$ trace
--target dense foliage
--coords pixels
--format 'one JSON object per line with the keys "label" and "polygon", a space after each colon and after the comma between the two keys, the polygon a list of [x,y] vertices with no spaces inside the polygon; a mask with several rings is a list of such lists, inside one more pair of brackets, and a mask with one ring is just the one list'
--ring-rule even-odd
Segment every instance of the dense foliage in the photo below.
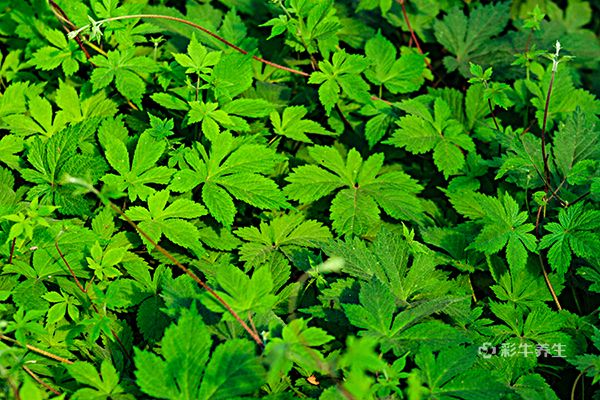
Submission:
{"label": "dense foliage", "polygon": [[600,29],[598,1],[517,0],[500,2],[409,0],[0,0],[0,398],[143,399],[533,399],[600,398],[600,296],[600,100]]}

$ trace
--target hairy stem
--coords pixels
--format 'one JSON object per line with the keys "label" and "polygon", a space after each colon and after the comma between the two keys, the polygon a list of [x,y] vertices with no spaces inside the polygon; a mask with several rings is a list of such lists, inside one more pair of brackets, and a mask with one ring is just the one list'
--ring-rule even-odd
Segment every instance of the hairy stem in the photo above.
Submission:
{"label": "hairy stem", "polygon": [[0,340],[7,341],[18,345],[41,355],[55,360],[65,364],[73,364],[73,362],[62,357],[56,355],[49,352],[28,344],[23,344],[18,341],[0,333]]}

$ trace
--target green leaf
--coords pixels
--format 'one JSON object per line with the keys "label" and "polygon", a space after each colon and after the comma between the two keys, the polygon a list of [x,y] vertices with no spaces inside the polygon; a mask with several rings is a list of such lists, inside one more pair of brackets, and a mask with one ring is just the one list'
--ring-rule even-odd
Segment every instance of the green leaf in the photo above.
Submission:
{"label": "green leaf", "polygon": [[427,348],[422,349],[415,358],[415,362],[419,369],[418,374],[426,386],[422,387],[423,392],[433,397],[444,398],[458,398],[468,400],[481,400],[491,398],[500,398],[507,394],[509,390],[503,383],[499,382],[489,370],[473,367],[477,356],[477,347],[462,347],[458,346],[447,350],[440,351],[437,357]]}
{"label": "green leaf", "polygon": [[598,229],[600,229],[600,211],[594,210],[585,210],[582,203],[579,203],[567,208],[560,209],[558,216],[559,223],[551,222],[544,226],[549,233],[543,236],[540,242],[540,249],[544,249],[549,248],[548,253],[548,259],[552,269],[562,274],[566,273],[571,265],[572,253],[580,257],[591,259],[597,255],[600,250],[600,240],[598,236]]}
{"label": "green leaf", "polygon": [[469,63],[488,65],[501,49],[500,44],[492,38],[502,32],[507,24],[510,16],[508,3],[499,3],[494,5],[480,5],[474,9],[468,18],[458,7],[452,9],[442,20],[436,20],[434,24],[434,31],[436,39],[454,56],[446,56],[443,61],[448,73],[457,69],[465,77],[469,77]]}
{"label": "green leaf", "polygon": [[341,187],[345,187],[336,194],[331,204],[331,212],[334,230],[340,234],[365,234],[379,222],[379,211],[380,207],[389,215],[398,219],[421,220],[421,206],[416,196],[422,188],[405,173],[398,171],[384,172],[383,166],[384,156],[378,152],[364,161],[356,149],[350,150],[345,161],[337,150],[331,147],[316,146],[309,148],[309,155],[321,166],[305,165],[297,168],[285,179],[290,183],[283,189],[290,198],[305,203],[315,201]]}
{"label": "green leaf", "polygon": [[188,149],[185,154],[185,160],[190,168],[181,170],[174,175],[170,188],[175,191],[182,192],[191,190],[198,185],[202,185],[202,198],[212,216],[219,222],[227,226],[231,225],[236,212],[233,201],[232,196],[255,207],[262,209],[277,209],[288,206],[285,198],[274,182],[263,174],[271,171],[274,165],[282,159],[273,149],[262,145],[245,141],[240,138],[233,138],[231,134],[226,131],[211,139],[210,153],[205,147],[199,145],[193,149]]}
{"label": "green leaf", "polygon": [[161,341],[162,349],[161,356],[135,348],[136,382],[143,392],[151,396],[162,399],[173,399],[177,398],[198,399],[200,391],[200,379],[209,358],[209,353],[212,343],[210,335],[207,330],[201,317],[195,312],[184,309],[177,323],[171,325],[166,329],[165,334]]}
{"label": "green leaf", "polygon": [[527,251],[536,252],[536,237],[530,233],[534,228],[534,224],[526,223],[528,214],[519,211],[519,206],[509,194],[505,194],[498,199],[474,192],[458,191],[460,192],[448,194],[450,201],[457,211],[463,215],[483,225],[482,229],[473,242],[469,247],[483,252],[488,255],[495,254],[506,247],[506,256],[510,267],[517,271],[524,269],[527,259]]}
{"label": "green leaf", "polygon": [[365,81],[360,77],[360,73],[364,71],[369,65],[368,61],[363,57],[359,55],[348,54],[344,51],[337,51],[332,57],[332,62],[326,60],[319,62],[320,71],[314,72],[311,75],[308,82],[314,84],[319,84],[319,98],[328,115],[340,99],[340,91],[351,99],[362,103],[366,103],[370,101],[370,97],[368,93],[369,88]]}
{"label": "green leaf", "polygon": [[393,94],[402,93],[409,93],[418,90],[424,82],[425,60],[424,56],[420,54],[405,54],[396,61],[396,49],[380,32],[375,36],[368,40],[365,46],[365,52],[367,59],[371,61],[372,65],[365,73],[366,78],[376,85],[382,85]]}
{"label": "green leaf", "polygon": [[313,143],[306,134],[307,133],[333,136],[337,133],[330,132],[325,129],[317,122],[303,118],[307,113],[307,109],[302,106],[293,106],[291,107],[286,107],[281,115],[275,111],[270,114],[270,119],[275,133],[289,138],[295,140],[308,143]]}
{"label": "green leaf", "polygon": [[242,239],[246,241],[240,248],[240,259],[249,265],[258,267],[274,252],[280,252],[289,257],[300,247],[316,247],[321,243],[331,239],[331,235],[328,229],[318,222],[313,220],[306,220],[300,215],[285,215],[274,219],[268,224],[262,221],[259,227],[246,227],[238,229],[233,232]]}
{"label": "green leaf", "polygon": [[221,51],[214,51],[208,52],[205,46],[198,42],[194,33],[187,48],[187,54],[174,53],[173,56],[180,65],[186,68],[186,73],[205,74],[210,72],[212,67],[219,62],[221,55]]}
{"label": "green leaf", "polygon": [[95,91],[99,90],[108,86],[111,82],[115,81],[117,90],[127,99],[132,101],[141,107],[141,100],[146,91],[146,84],[141,76],[156,71],[156,64],[150,58],[135,56],[135,48],[130,48],[121,52],[118,50],[109,51],[106,56],[100,55],[94,56],[89,60],[96,65],[91,76],[91,81]]}
{"label": "green leaf", "polygon": [[[179,198],[175,200],[167,206],[170,194],[168,190],[159,191],[148,197],[148,209],[137,206],[131,207],[126,213],[133,221],[137,221],[140,228],[146,232],[153,241],[157,243],[163,235],[176,244],[196,251],[201,253],[202,249],[200,243],[200,234],[196,226],[184,220],[200,217],[207,214],[206,209],[202,205],[189,200]],[[146,240],[142,235],[141,237],[145,242]]]}
{"label": "green leaf", "polygon": [[461,150],[463,149],[471,152],[475,150],[475,146],[472,140],[464,131],[461,124],[457,121],[451,118],[451,111],[446,101],[438,97],[434,103],[434,115],[415,99],[404,102],[399,106],[412,114],[401,118],[397,123],[401,127],[385,142],[400,147],[404,147],[412,153],[419,154],[433,150],[433,160],[439,170],[443,172],[445,177],[459,173],[465,164],[465,157]]}
{"label": "green leaf", "polygon": [[166,148],[165,140],[158,140],[149,132],[143,132],[139,137],[133,155],[133,159],[130,165],[130,156],[123,138],[127,136],[127,130],[119,120],[103,123],[98,132],[98,138],[104,150],[107,161],[118,174],[107,174],[101,179],[117,191],[127,191],[131,202],[138,198],[144,200],[156,190],[147,184],[167,184],[174,171],[166,166],[156,166],[157,161],[161,158]]}
{"label": "green leaf", "polygon": [[370,335],[376,335],[376,337],[382,337],[391,336],[391,330],[393,318],[396,308],[393,297],[388,287],[384,285],[377,278],[361,285],[360,298],[360,305],[350,304],[344,304],[343,307],[347,317],[352,324],[358,327],[368,330]]}
{"label": "green leaf", "polygon": [[569,177],[574,165],[579,161],[588,159],[592,160],[600,158],[600,131],[590,119],[589,114],[584,113],[578,108],[574,114],[570,115],[567,119],[566,123],[561,125],[559,130],[554,137],[553,150],[555,162],[563,177]]}
{"label": "green leaf", "polygon": [[14,169],[18,167],[19,162],[19,158],[16,154],[21,152],[24,148],[22,138],[14,135],[8,135],[0,138],[0,161],[6,165],[10,168]]}
{"label": "green leaf", "polygon": [[264,378],[264,370],[255,354],[254,345],[247,340],[235,339],[222,344],[215,349],[207,366],[202,380],[201,389],[197,398],[202,398],[220,400],[218,399],[226,400],[253,393],[262,386]]}

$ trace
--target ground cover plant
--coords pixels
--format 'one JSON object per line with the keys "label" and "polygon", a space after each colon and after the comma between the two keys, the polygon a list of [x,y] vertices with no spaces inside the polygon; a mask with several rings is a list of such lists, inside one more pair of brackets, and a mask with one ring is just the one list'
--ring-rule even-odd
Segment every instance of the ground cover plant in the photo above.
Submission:
{"label": "ground cover plant", "polygon": [[600,77],[599,4],[592,1],[515,0],[511,2],[404,0],[0,0],[0,399],[299,399],[600,399],[600,327],[598,320],[600,281],[600,123]]}

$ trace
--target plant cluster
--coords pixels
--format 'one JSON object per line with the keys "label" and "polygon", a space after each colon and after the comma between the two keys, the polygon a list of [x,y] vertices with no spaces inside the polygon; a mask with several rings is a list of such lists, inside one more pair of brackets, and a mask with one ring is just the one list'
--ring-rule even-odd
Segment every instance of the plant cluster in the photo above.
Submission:
{"label": "plant cluster", "polygon": [[0,399],[324,399],[530,399],[599,398],[600,362],[600,151],[599,94],[600,45],[597,1],[515,0],[511,2],[403,0],[0,0]]}

